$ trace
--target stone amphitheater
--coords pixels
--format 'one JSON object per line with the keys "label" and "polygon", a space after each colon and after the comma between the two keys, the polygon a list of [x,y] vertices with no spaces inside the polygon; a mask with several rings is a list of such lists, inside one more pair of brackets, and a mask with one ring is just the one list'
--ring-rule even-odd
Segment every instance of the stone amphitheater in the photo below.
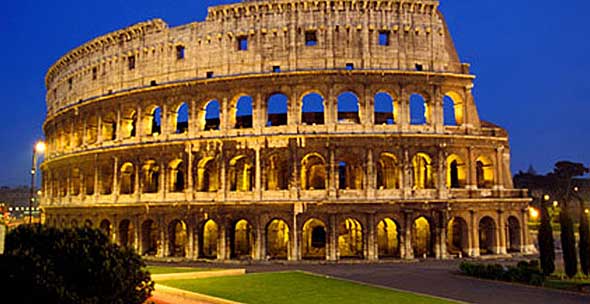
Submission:
{"label": "stone amphitheater", "polygon": [[205,21],[171,27],[158,18],[98,37],[66,54],[51,67],[46,76],[47,117],[43,127],[49,147],[43,165],[42,206],[45,222],[58,227],[89,226],[100,228],[116,242],[150,256],[227,260],[380,260],[518,254],[534,251],[527,229],[529,199],[525,190],[514,189],[511,179],[508,133],[494,124],[480,120],[472,93],[474,77],[467,64],[460,61],[437,0],[260,0],[210,7]]}

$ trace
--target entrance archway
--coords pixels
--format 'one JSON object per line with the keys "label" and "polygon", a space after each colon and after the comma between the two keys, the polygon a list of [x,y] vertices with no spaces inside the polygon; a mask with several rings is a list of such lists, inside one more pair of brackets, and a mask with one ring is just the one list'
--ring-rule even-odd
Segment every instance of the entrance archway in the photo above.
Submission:
{"label": "entrance archway", "polygon": [[467,222],[463,218],[459,217],[455,217],[450,220],[448,224],[447,237],[447,249],[450,254],[456,255],[460,254],[463,256],[467,256],[469,247],[468,236],[468,229]]}
{"label": "entrance archway", "polygon": [[128,220],[127,221],[126,219],[121,221],[118,228],[119,232],[119,244],[123,247],[131,247],[133,246],[135,241],[134,234],[134,227],[132,223]]}
{"label": "entrance archway", "polygon": [[203,225],[202,234],[201,232],[200,252],[199,256],[208,259],[217,259],[217,251],[218,237],[219,229],[217,224],[214,220],[210,219]]}
{"label": "entrance archway", "polygon": [[496,247],[496,239],[495,235],[496,227],[494,220],[491,217],[487,216],[481,219],[479,223],[479,244],[480,254],[483,255],[494,254]]}
{"label": "entrance archway", "polygon": [[378,254],[379,258],[398,258],[400,255],[399,240],[399,236],[398,225],[391,218],[386,218],[378,223],[377,228],[377,234]]}
{"label": "entrance archway", "polygon": [[430,257],[434,255],[433,244],[433,234],[431,230],[432,225],[430,224],[429,220],[424,217],[418,217],[414,222],[412,228],[412,246],[415,257],[420,258]]}
{"label": "entrance archway", "polygon": [[326,246],[327,244],[326,239],[327,237],[325,224],[321,221],[317,219],[310,219],[304,224],[303,228],[302,247],[301,245],[302,258],[307,259],[325,259],[326,255]]}
{"label": "entrance archway", "polygon": [[510,216],[508,219],[507,231],[507,235],[506,239],[508,243],[507,246],[507,252],[520,252],[521,250],[520,226],[519,220],[514,216]]}
{"label": "entrance archway", "polygon": [[338,246],[340,258],[363,258],[363,230],[362,226],[358,220],[350,218],[347,218],[339,225],[338,230]]}
{"label": "entrance archway", "polygon": [[233,231],[231,236],[232,246],[231,258],[246,259],[251,259],[253,251],[252,250],[254,247],[254,232],[252,227],[247,220],[242,219],[235,223]]}
{"label": "entrance archway", "polygon": [[266,228],[266,254],[268,258],[273,259],[287,259],[288,255],[289,235],[289,228],[285,221],[279,219],[275,219],[268,224]]}
{"label": "entrance archway", "polygon": [[169,256],[174,257],[184,257],[186,253],[187,230],[186,225],[183,221],[177,220],[173,220],[168,226],[169,245],[168,252]]}
{"label": "entrance archway", "polygon": [[156,224],[153,220],[147,220],[143,222],[141,229],[142,229],[141,240],[141,252],[143,255],[154,256],[157,254],[158,249],[159,237],[158,228]]}

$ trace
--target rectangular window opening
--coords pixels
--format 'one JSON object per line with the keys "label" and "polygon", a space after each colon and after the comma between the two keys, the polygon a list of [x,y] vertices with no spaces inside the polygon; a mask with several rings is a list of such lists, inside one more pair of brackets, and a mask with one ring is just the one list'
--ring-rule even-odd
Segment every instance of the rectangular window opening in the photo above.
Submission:
{"label": "rectangular window opening", "polygon": [[346,66],[346,70],[354,70],[354,64],[352,63],[347,63]]}
{"label": "rectangular window opening", "polygon": [[421,64],[417,64],[419,63],[415,64],[416,71],[423,71],[424,69],[423,65]]}
{"label": "rectangular window opening", "polygon": [[185,47],[181,45],[177,45],[179,46],[176,46],[176,56],[177,60],[181,60],[185,58]]}
{"label": "rectangular window opening", "polygon": [[244,51],[248,50],[248,38],[244,36],[237,38],[237,46],[239,51]]}
{"label": "rectangular window opening", "polygon": [[306,31],[305,34],[305,45],[308,46],[316,46],[318,41],[317,40],[317,32],[315,31]]}
{"label": "rectangular window opening", "polygon": [[272,69],[273,73],[277,73],[281,72],[281,70],[280,66],[273,66],[273,67]]}
{"label": "rectangular window opening", "polygon": [[208,71],[207,73],[206,71],[206,78],[213,78],[214,74],[212,71]]}
{"label": "rectangular window opening", "polygon": [[131,70],[135,69],[135,56],[133,55],[128,57],[128,69]]}
{"label": "rectangular window opening", "polygon": [[382,46],[389,46],[390,44],[390,32],[388,31],[380,31],[379,34],[379,45]]}
{"label": "rectangular window opening", "polygon": [[68,89],[71,90],[72,90],[73,84],[73,78],[69,78],[68,81]]}
{"label": "rectangular window opening", "polygon": [[92,80],[96,80],[97,78],[97,67],[93,67],[92,70]]}

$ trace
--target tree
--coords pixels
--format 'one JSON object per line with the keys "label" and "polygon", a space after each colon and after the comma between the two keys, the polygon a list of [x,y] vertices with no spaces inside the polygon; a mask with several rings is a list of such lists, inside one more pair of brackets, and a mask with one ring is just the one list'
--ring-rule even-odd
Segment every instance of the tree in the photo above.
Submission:
{"label": "tree", "polygon": [[[133,251],[111,243],[99,230],[84,228],[58,230],[39,225],[34,226],[21,226],[6,235],[6,247],[5,256],[0,259],[0,269],[3,273],[0,285],[18,296],[18,303],[108,304],[141,304],[147,300],[155,287],[140,256]],[[18,294],[18,289],[26,286],[27,293]]]}
{"label": "tree", "polygon": [[588,216],[584,211],[584,201],[575,190],[574,196],[579,201],[580,214],[579,237],[579,242],[578,249],[579,247],[580,264],[582,272],[587,276],[590,272],[590,229],[589,225]]}
{"label": "tree", "polygon": [[541,267],[544,275],[547,276],[551,274],[555,271],[555,266],[554,262],[555,258],[554,241],[550,215],[549,214],[545,206],[542,203],[541,210],[541,221],[538,234],[538,240],[540,252],[540,257]]}
{"label": "tree", "polygon": [[555,164],[554,172],[548,175],[554,180],[555,191],[563,204],[563,207],[559,217],[561,228],[561,238],[563,253],[563,258],[567,277],[573,277],[577,272],[577,257],[575,247],[575,239],[573,222],[569,213],[569,202],[571,199],[572,193],[571,189],[573,176],[574,177],[583,175],[589,171],[583,164],[566,161],[560,161]]}

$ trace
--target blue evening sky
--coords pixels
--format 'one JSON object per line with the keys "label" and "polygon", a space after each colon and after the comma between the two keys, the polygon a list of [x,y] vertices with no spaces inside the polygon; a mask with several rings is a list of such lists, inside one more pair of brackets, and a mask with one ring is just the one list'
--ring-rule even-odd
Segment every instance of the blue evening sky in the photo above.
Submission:
{"label": "blue evening sky", "polygon": [[[588,24],[590,1],[518,0],[508,1],[486,0],[442,0],[441,9],[446,18],[462,61],[472,63],[472,73],[477,75],[474,93],[481,118],[507,128],[511,137],[513,171],[524,170],[531,164],[540,172],[549,171],[557,160],[568,159],[590,164],[590,122],[590,77],[587,73],[590,69],[590,37]],[[45,96],[44,77],[47,70],[58,58],[73,48],[95,37],[138,22],[160,17],[172,26],[205,19],[208,6],[238,1],[224,0],[189,0],[164,2],[152,0],[54,1],[5,1],[0,17],[1,58],[0,91],[2,131],[0,135],[0,185],[19,185],[28,183],[32,146],[36,139],[43,137],[41,126],[45,116]]]}

